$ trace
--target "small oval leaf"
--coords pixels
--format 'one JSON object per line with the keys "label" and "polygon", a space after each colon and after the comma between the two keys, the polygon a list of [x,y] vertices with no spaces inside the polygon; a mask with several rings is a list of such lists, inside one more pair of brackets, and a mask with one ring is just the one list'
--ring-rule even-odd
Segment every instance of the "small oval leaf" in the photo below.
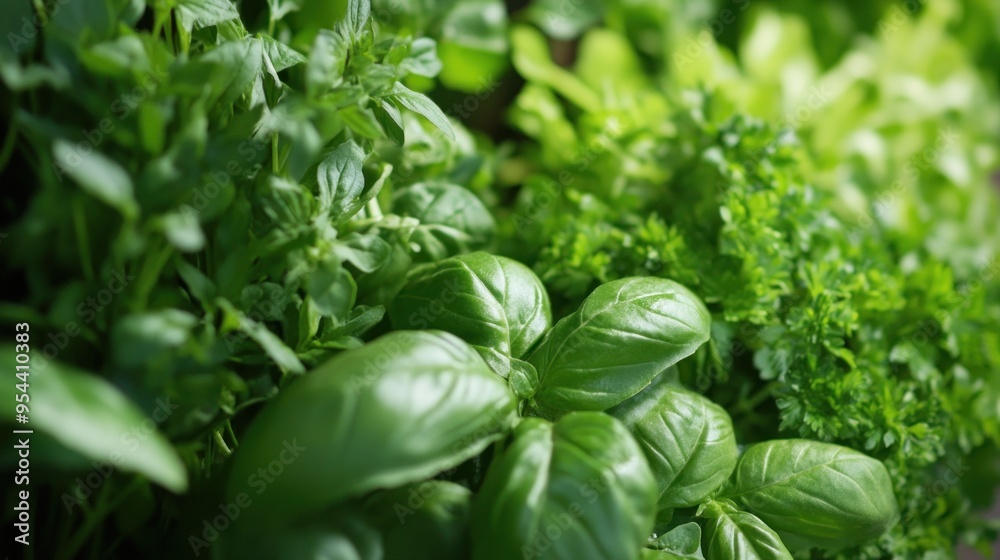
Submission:
{"label": "small oval leaf", "polygon": [[726,482],[736,465],[738,453],[731,420],[726,411],[705,397],[674,384],[669,383],[661,378],[636,395],[608,411],[628,428],[642,449],[656,477],[658,485],[658,508],[662,510],[697,506]]}
{"label": "small oval leaf", "polygon": [[707,503],[700,515],[708,520],[704,527],[703,544],[706,557],[711,560],[792,560],[792,556],[783,544],[782,540],[769,526],[752,514],[738,510],[733,504],[727,501]]}
{"label": "small oval leaf", "polygon": [[[529,268],[508,258],[478,252],[444,260],[420,270],[411,278],[389,307],[389,314],[395,328],[431,328],[451,332],[475,347],[500,354],[500,358],[520,358],[537,342],[551,325],[550,303],[542,283]],[[510,369],[508,365],[496,372],[507,378]],[[495,361],[488,355],[487,362]]]}

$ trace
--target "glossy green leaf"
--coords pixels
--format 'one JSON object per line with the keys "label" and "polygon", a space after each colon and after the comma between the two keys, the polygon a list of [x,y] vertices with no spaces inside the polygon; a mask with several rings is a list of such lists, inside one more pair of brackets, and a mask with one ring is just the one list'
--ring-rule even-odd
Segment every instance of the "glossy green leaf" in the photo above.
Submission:
{"label": "glossy green leaf", "polygon": [[370,0],[348,0],[347,5],[347,9],[344,24],[346,28],[354,37],[358,37],[364,34],[368,28],[371,17],[371,11]]}
{"label": "glossy green leaf", "polygon": [[423,94],[410,90],[400,83],[396,81],[390,93],[393,100],[401,106],[423,116],[446,135],[450,140],[455,141],[455,133],[447,117],[436,104]]}
{"label": "glossy green leaf", "polygon": [[573,9],[566,9],[570,5],[557,0],[538,0],[531,5],[530,16],[532,21],[539,25],[548,36],[560,40],[571,40],[576,38],[591,26],[600,20],[603,15],[605,7],[603,2],[596,0],[582,0],[571,5]]}
{"label": "glossy green leaf", "polygon": [[242,438],[227,485],[229,497],[251,488],[258,469],[283,456],[287,460],[283,471],[254,502],[260,506],[247,511],[248,523],[291,524],[352,496],[359,496],[376,489],[393,487],[424,479],[476,455],[511,427],[516,417],[515,397],[468,344],[447,333],[424,331],[395,331],[357,349],[342,353],[289,385],[260,412]]}
{"label": "glossy green leaf", "polygon": [[407,57],[400,62],[399,69],[417,75],[431,78],[435,76],[441,71],[442,65],[437,55],[435,41],[426,37],[422,37],[416,39],[411,43]]}
{"label": "glossy green leaf", "polygon": [[662,510],[697,506],[726,482],[736,465],[738,454],[731,419],[726,411],[705,397],[662,379],[657,379],[642,391],[607,412],[622,421],[633,435],[644,453],[656,477],[658,486],[658,508]]}
{"label": "glossy green leaf", "polygon": [[306,91],[311,97],[317,97],[327,92],[332,87],[341,81],[347,60],[349,46],[342,36],[328,30],[321,29],[314,40],[307,62],[305,75]]}
{"label": "glossy green leaf", "polygon": [[239,14],[236,8],[230,0],[176,0],[176,8],[180,25],[189,32],[193,30],[215,25],[230,20],[239,18]]}
{"label": "glossy green leaf", "polygon": [[382,127],[374,113],[371,109],[362,107],[355,105],[349,105],[338,110],[338,114],[343,120],[351,131],[358,136],[370,140],[377,140],[382,138],[384,133]]}
{"label": "glossy green leaf", "polygon": [[528,359],[538,371],[540,382],[534,405],[543,415],[556,416],[572,410],[605,410],[636,394],[649,384],[656,375],[692,353],[709,338],[710,315],[702,302],[686,288],[671,280],[649,277],[616,280],[600,286],[584,300],[578,310],[559,321],[546,335]]}
{"label": "glossy green leaf", "polygon": [[317,312],[321,315],[329,317],[338,317],[345,316],[353,306],[356,300],[356,285],[349,272],[335,261],[322,263],[310,274],[308,284],[308,293]]}
{"label": "glossy green leaf", "polygon": [[508,560],[512,558],[530,558],[552,560],[600,560],[637,557],[653,526],[655,486],[651,472],[636,444],[623,426],[611,417],[600,413],[585,412],[567,415],[556,423],[534,418],[525,419],[515,431],[508,448],[494,460],[473,506],[472,540],[474,560]]}
{"label": "glossy green leaf", "polygon": [[710,560],[791,560],[792,557],[777,534],[758,518],[752,514],[738,510],[731,502],[725,501],[717,502],[713,501],[707,504],[699,514],[708,520],[704,525],[703,544],[705,556]]}
{"label": "glossy green leaf", "polygon": [[263,51],[270,61],[275,71],[279,72],[296,65],[307,62],[306,57],[291,47],[267,35],[257,34],[262,43]]}
{"label": "glossy green leaf", "polygon": [[[167,398],[152,403],[149,411],[143,411],[114,385],[102,378],[53,360],[42,362],[36,359],[29,362],[30,401],[26,401],[29,421],[27,425],[18,424],[12,429],[30,429],[47,434],[64,446],[85,456],[101,465],[111,465],[114,469],[138,473],[174,492],[187,490],[188,480],[187,471],[170,442],[158,430],[149,430],[158,420],[168,418],[177,407]],[[0,392],[6,402],[11,403],[11,412],[4,416],[4,423],[13,424],[15,396],[15,381],[13,377]],[[0,350],[0,358],[12,368],[17,362],[11,347]]]}
{"label": "glossy green leaf", "polygon": [[[677,555],[671,552],[646,548],[642,549],[638,558],[640,560],[687,560],[686,557]],[[696,558],[704,558],[700,556]]]}
{"label": "glossy green leaf", "polygon": [[417,218],[421,225],[411,234],[411,241],[418,245],[419,251],[415,257],[424,262],[436,261],[459,254],[486,248],[494,237],[495,224],[490,212],[472,192],[457,185],[435,182],[414,184],[395,193],[392,203],[392,211],[402,216]]}
{"label": "glossy green leaf", "polygon": [[270,18],[275,21],[283,19],[286,15],[299,9],[302,2],[302,0],[268,0],[268,5],[270,13]]}
{"label": "glossy green leaf", "polygon": [[598,111],[601,107],[601,101],[597,94],[573,74],[553,62],[544,36],[532,27],[520,25],[513,28],[511,32],[512,50],[512,61],[516,69],[527,81],[548,86],[585,111]]}
{"label": "glossy green leaf", "polygon": [[269,330],[267,326],[255,320],[236,308],[227,300],[218,297],[215,303],[224,310],[233,320],[239,330],[233,333],[238,341],[241,333],[258,345],[283,371],[293,373],[302,373],[305,369],[295,353],[285,344],[283,340]]}
{"label": "glossy green leaf", "polygon": [[382,533],[386,558],[406,558],[412,560],[465,560],[469,558],[471,546],[468,533],[472,494],[468,488],[452,482],[437,480],[431,480],[377,493],[363,503],[364,514]]}
{"label": "glossy green leaf", "polygon": [[863,542],[882,534],[898,520],[899,514],[892,482],[884,464],[870,457],[847,447],[806,440],[792,439],[769,441],[751,446],[742,456],[724,495],[759,517],[777,532],[790,550],[797,551],[817,547],[832,551]]}
{"label": "glossy green leaf", "polygon": [[438,52],[443,64],[439,78],[447,87],[462,91],[492,93],[509,63],[508,58],[509,45],[507,8],[501,0],[464,0],[456,3],[442,22]]}
{"label": "glossy green leaf", "polygon": [[375,271],[384,264],[390,258],[391,246],[380,237],[370,234],[351,233],[336,243],[333,248],[333,254],[355,266],[358,270],[368,273]]}
{"label": "glossy green leaf", "polygon": [[180,251],[190,253],[202,250],[205,244],[205,236],[196,215],[191,212],[175,212],[163,216],[160,225],[168,241]]}
{"label": "glossy green leaf", "polygon": [[404,145],[405,139],[402,116],[398,107],[391,100],[387,98],[379,100],[370,108],[383,131],[393,144],[400,146]]}
{"label": "glossy green leaf", "polygon": [[[538,341],[551,325],[550,302],[541,282],[530,269],[512,259],[477,252],[444,260],[416,271],[389,307],[389,314],[395,328],[431,328],[451,332],[475,347],[498,352],[502,356],[520,358]],[[510,366],[501,373],[506,378]]]}
{"label": "glossy green leaf", "polygon": [[53,154],[57,172],[60,177],[67,176],[80,185],[84,191],[119,211],[127,218],[134,217],[139,210],[134,195],[133,183],[129,174],[119,163],[94,150],[81,150],[67,141],[57,140],[53,145]]}
{"label": "glossy green leaf", "polygon": [[[263,558],[280,558],[284,560],[382,560],[386,558],[382,537],[377,529],[365,521],[345,512],[336,512],[317,517],[294,527],[278,527],[253,530],[241,530],[237,522],[229,531],[221,531],[218,547],[221,551],[221,557],[227,560],[255,560]],[[217,546],[208,540],[194,541],[189,537],[192,552],[197,556],[209,553],[209,547],[214,550]],[[251,510],[257,506],[254,492],[246,495],[246,510]],[[231,502],[232,507],[238,507],[241,502]]]}
{"label": "glossy green leaf", "polygon": [[247,40],[226,42],[200,56],[197,60],[201,63],[208,63],[212,65],[211,77],[214,82],[209,100],[209,106],[216,103],[226,106],[234,102],[249,89],[259,74],[263,66],[263,47],[260,41],[248,39]]}
{"label": "glossy green leaf", "polygon": [[195,316],[185,311],[171,308],[153,312],[139,313],[123,316],[111,329],[112,356],[116,364],[123,367],[135,367],[148,366],[156,361],[172,359],[179,348],[188,342],[199,320]]}
{"label": "glossy green leaf", "polygon": [[357,144],[350,140],[341,144],[326,156],[318,166],[316,175],[319,192],[319,198],[320,210],[335,219],[341,217],[356,199],[361,196],[365,186],[365,180],[362,170],[365,154]]}
{"label": "glossy green leaf", "polygon": [[704,560],[702,549],[702,533],[700,525],[696,522],[688,522],[678,526],[652,540],[650,546],[665,554],[656,558],[671,559]]}

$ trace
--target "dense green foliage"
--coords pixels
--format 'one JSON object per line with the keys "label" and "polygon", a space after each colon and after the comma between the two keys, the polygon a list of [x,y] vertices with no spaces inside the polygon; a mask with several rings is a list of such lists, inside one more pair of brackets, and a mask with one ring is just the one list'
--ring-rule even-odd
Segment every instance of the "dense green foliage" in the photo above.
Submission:
{"label": "dense green foliage", "polygon": [[13,526],[19,490],[31,490],[30,558],[555,559],[951,558],[960,542],[988,554],[1000,526],[981,517],[1000,481],[1000,74],[1000,10],[988,0],[814,4],[803,0],[660,1],[336,0],[73,0],[67,3],[11,2],[0,28],[1,173],[8,184],[0,206],[0,254],[7,291],[0,302],[1,358],[12,374],[0,395],[28,421],[4,413],[9,451],[20,441],[9,429],[32,428],[30,481],[16,482],[17,455],[2,458],[12,480],[6,519]]}

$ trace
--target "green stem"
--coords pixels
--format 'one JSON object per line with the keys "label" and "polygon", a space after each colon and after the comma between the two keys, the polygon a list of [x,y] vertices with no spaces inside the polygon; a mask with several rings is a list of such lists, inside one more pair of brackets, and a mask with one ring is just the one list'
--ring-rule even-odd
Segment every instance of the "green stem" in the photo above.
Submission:
{"label": "green stem", "polygon": [[37,14],[42,27],[48,24],[48,15],[42,0],[31,0],[36,13]]}
{"label": "green stem", "polygon": [[272,157],[272,171],[274,174],[278,174],[280,168],[278,154],[278,137],[277,133],[272,133],[271,139]]}
{"label": "green stem", "polygon": [[224,456],[228,457],[232,455],[232,451],[229,447],[224,440],[220,431],[213,431],[213,438],[216,444]]}
{"label": "green stem", "polygon": [[162,270],[173,254],[172,248],[168,246],[161,246],[162,241],[153,241],[147,257],[144,261],[137,280],[137,285],[135,294],[136,300],[141,303],[137,310],[145,309],[148,302],[148,297],[158,281]]}
{"label": "green stem", "polygon": [[89,248],[89,239],[87,235],[86,218],[81,199],[77,197],[74,201],[74,213],[73,211],[74,224],[77,235],[78,250],[85,278],[89,281],[93,281],[95,275],[92,263]]}
{"label": "green stem", "polygon": [[781,383],[777,381],[772,381],[760,389],[750,397],[742,402],[734,411],[734,416],[738,415],[746,414],[751,412],[764,401],[772,396],[774,390],[780,387]]}
{"label": "green stem", "polygon": [[367,203],[366,208],[371,218],[372,218],[376,221],[380,220],[384,217],[377,199],[377,197],[374,197]]}
{"label": "green stem", "polygon": [[165,33],[168,44],[172,53],[176,54],[177,50],[174,43],[173,30],[173,11],[168,11],[167,13]]}
{"label": "green stem", "polygon": [[232,428],[230,420],[227,420],[225,426],[226,430],[230,437],[233,443],[234,448],[238,448],[239,444],[238,445],[238,440]]}
{"label": "green stem", "polygon": [[158,37],[162,29],[163,25],[163,19],[162,14],[157,7],[154,11],[155,13],[154,18],[154,22],[151,35],[154,37]]}
{"label": "green stem", "polygon": [[14,150],[16,143],[16,130],[17,130],[14,113],[12,112],[10,116],[9,128],[5,137],[3,146],[0,152],[0,171],[2,171],[6,166]]}
{"label": "green stem", "polygon": [[[141,485],[142,479],[134,478],[125,489],[118,491],[110,501],[101,500],[92,514],[88,516],[79,530],[61,551],[59,558],[67,560],[78,557],[77,553],[90,536],[100,525],[107,516],[120,506],[128,496]],[[110,493],[109,488],[101,493],[102,497]]]}
{"label": "green stem", "polygon": [[99,555],[102,547],[102,543],[105,531],[102,530],[102,526],[99,524],[95,530],[93,539],[91,541],[89,560],[99,560]]}

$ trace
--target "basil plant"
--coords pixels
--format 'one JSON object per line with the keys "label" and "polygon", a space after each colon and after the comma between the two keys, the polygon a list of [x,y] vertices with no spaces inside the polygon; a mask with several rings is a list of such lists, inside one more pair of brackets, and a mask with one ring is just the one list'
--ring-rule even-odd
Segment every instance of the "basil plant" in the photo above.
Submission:
{"label": "basil plant", "polygon": [[339,355],[291,382],[251,423],[231,467],[227,497],[235,501],[254,487],[261,466],[294,451],[295,457],[241,515],[228,557],[238,558],[288,542],[289,558],[544,560],[785,560],[819,551],[831,554],[884,534],[899,517],[889,474],[880,461],[848,448],[808,440],[778,440],[752,444],[741,455],[732,419],[720,405],[678,383],[668,370],[708,341],[712,315],[696,295],[671,279],[626,277],[597,287],[576,310],[553,324],[548,294],[535,272],[513,260],[480,251],[442,258],[412,268],[386,310],[395,331]]}

